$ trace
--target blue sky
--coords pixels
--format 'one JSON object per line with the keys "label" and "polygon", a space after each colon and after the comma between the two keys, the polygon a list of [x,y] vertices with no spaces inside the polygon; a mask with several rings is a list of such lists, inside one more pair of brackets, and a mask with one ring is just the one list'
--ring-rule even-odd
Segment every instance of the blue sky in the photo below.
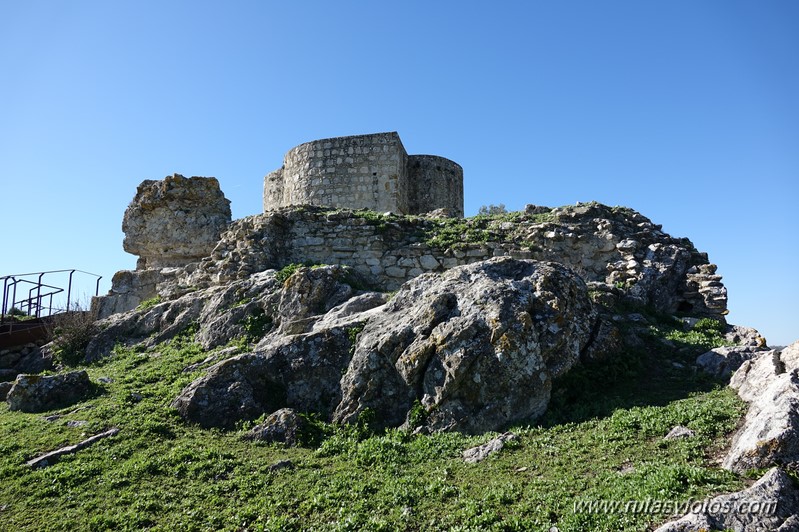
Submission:
{"label": "blue sky", "polygon": [[122,252],[121,216],[140,182],[173,174],[217,176],[237,218],[260,212],[262,176],[281,165],[283,153],[297,144],[316,138],[398,130],[409,153],[432,153],[451,158],[464,166],[466,215],[491,202],[519,210],[527,203],[554,206],[592,200],[635,208],[675,236],[687,236],[717,264],[730,294],[730,322],[757,327],[773,345],[799,340],[797,263],[799,244],[799,2],[788,0],[739,1],[735,0],[488,2],[385,2],[151,1],[121,2],[8,0],[0,3],[0,223],[4,240],[0,258],[0,274],[73,267],[103,274],[103,292],[115,271],[135,268],[135,257]]}

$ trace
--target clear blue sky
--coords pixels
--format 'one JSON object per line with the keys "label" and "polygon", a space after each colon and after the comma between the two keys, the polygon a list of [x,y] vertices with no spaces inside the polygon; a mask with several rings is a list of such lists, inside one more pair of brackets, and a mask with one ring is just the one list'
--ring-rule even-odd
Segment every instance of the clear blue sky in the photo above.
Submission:
{"label": "clear blue sky", "polygon": [[262,176],[280,166],[284,152],[302,142],[324,137],[397,130],[410,153],[434,153],[453,159],[464,166],[467,216],[490,202],[518,210],[528,203],[555,206],[590,200],[636,208],[674,236],[687,236],[717,264],[729,291],[731,322],[757,327],[775,345],[799,340],[799,241],[799,2],[791,0],[553,1],[496,2],[238,1],[62,1],[6,0],[0,3],[0,221],[3,238],[0,274],[76,267],[104,275],[103,291],[115,270],[135,268],[135,257],[122,252],[121,217],[139,182],[172,174],[217,176],[237,218],[260,212]]}

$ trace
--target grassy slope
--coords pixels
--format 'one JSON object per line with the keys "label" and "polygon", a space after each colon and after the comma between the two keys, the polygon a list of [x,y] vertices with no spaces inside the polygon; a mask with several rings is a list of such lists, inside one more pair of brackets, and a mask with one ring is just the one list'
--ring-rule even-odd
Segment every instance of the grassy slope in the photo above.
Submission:
{"label": "grassy slope", "polygon": [[[671,363],[688,362],[716,339],[711,335],[687,337],[662,324],[644,349],[592,367],[575,370],[559,387],[550,412],[537,427],[513,427],[520,439],[479,465],[465,464],[459,459],[461,450],[488,440],[492,435],[470,437],[454,434],[415,437],[398,431],[370,435],[363,427],[342,428],[320,427],[328,433],[320,446],[293,449],[242,441],[243,431],[222,432],[185,425],[168,405],[182,388],[203,372],[183,373],[183,368],[208,356],[186,338],[180,338],[149,352],[118,349],[114,357],[87,368],[93,380],[110,378],[94,398],[60,411],[65,416],[50,423],[42,415],[11,412],[0,403],[0,530],[158,529],[162,530],[207,529],[462,530],[548,530],[553,523],[564,530],[636,530],[664,521],[667,515],[624,513],[597,515],[574,513],[574,501],[590,499],[698,499],[714,493],[739,489],[743,481],[718,468],[716,458],[745,409],[734,393]],[[23,462],[33,456],[81,440],[113,425],[121,432],[48,468],[32,471]],[[696,438],[666,442],[661,438],[677,423],[696,430]],[[296,467],[270,472],[269,465],[288,458]],[[68,421],[89,421],[84,427],[68,428]],[[662,337],[670,335],[674,345],[661,344]]]}

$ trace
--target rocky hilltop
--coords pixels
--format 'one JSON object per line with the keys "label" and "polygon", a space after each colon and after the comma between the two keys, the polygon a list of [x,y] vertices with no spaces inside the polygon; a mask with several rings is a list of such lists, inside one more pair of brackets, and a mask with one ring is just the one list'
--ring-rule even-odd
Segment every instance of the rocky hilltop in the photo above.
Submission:
{"label": "rocky hilltop", "polygon": [[[86,347],[87,362],[107,357],[117,343],[154,345],[196,326],[196,339],[206,350],[225,345],[247,334],[254,347],[216,364],[175,399],[174,405],[186,419],[204,426],[228,426],[284,408],[316,413],[333,422],[353,423],[365,410],[374,413],[382,426],[409,426],[411,414],[422,412],[425,422],[416,430],[479,433],[538,418],[546,411],[554,380],[582,360],[612,356],[625,342],[612,310],[619,305],[645,307],[658,312],[724,321],[727,298],[715,266],[686,239],[672,237],[636,211],[594,203],[555,208],[529,206],[522,212],[457,220],[436,215],[410,216],[307,206],[289,207],[238,220],[219,230],[219,221],[227,206],[213,190],[217,182],[174,176],[160,183],[145,181],[125,214],[125,227],[147,254],[137,270],[117,273],[110,294],[95,302],[104,329]],[[219,234],[217,243],[204,259],[180,266],[152,268],[151,249],[178,250],[186,257],[195,232],[205,236]],[[190,217],[207,223],[188,230],[186,211],[197,202],[203,214]]]}
{"label": "rocky hilltop", "polygon": [[[110,293],[92,303],[98,320],[86,342],[70,355],[73,363],[101,364],[127,349],[134,353],[157,353],[169,341],[189,341],[207,355],[182,371],[194,376],[170,397],[170,409],[190,425],[231,430],[258,419],[247,438],[296,444],[308,417],[340,426],[367,423],[375,430],[397,428],[415,434],[445,433],[480,434],[542,419],[555,395],[569,393],[566,377],[577,368],[590,378],[591,368],[616,367],[619,359],[661,364],[648,373],[657,379],[676,371],[680,380],[704,371],[712,379],[728,380],[751,407],[722,464],[727,470],[743,473],[753,468],[792,467],[798,462],[796,406],[799,402],[799,346],[771,351],[756,330],[725,323],[727,295],[715,265],[687,239],[669,236],[661,227],[633,210],[592,203],[553,208],[529,205],[522,212],[458,219],[434,212],[421,216],[309,206],[291,206],[230,222],[229,206],[214,180],[177,176],[143,183],[125,215],[126,249],[141,255],[137,270],[117,272]],[[751,489],[786,503],[765,522],[695,513],[661,530],[696,530],[706,527],[793,529],[798,492],[784,472],[774,470]],[[72,395],[60,393],[58,381],[21,376],[1,389],[15,410],[42,411]],[[4,356],[40,370],[52,364],[53,345]],[[691,346],[676,339],[694,336],[722,344],[696,358]],[[515,436],[504,435],[488,447],[499,450]],[[678,334],[657,338],[664,322]],[[90,390],[86,374],[68,377]],[[25,371],[25,367],[14,366],[5,372]],[[648,351],[667,354],[653,358]]]}

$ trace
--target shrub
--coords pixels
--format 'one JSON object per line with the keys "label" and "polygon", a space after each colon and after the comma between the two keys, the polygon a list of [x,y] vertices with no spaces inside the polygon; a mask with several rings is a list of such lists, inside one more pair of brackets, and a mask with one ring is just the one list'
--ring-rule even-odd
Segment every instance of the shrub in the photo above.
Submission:
{"label": "shrub", "polygon": [[501,203],[497,205],[491,204],[487,206],[484,205],[479,208],[478,215],[494,215],[505,214],[508,212],[504,204]]}
{"label": "shrub", "polygon": [[350,343],[350,354],[354,354],[356,347],[357,341],[357,337],[363,329],[365,325],[361,324],[360,325],[354,326],[347,329],[348,338]]}
{"label": "shrub", "polygon": [[415,428],[425,424],[426,421],[429,414],[426,409],[418,399],[415,400],[411,409],[408,418],[410,428]]}
{"label": "shrub", "polygon": [[53,322],[53,342],[54,352],[66,365],[74,365],[83,361],[85,354],[85,349],[91,339],[97,332],[94,313],[78,308],[56,315]]}

